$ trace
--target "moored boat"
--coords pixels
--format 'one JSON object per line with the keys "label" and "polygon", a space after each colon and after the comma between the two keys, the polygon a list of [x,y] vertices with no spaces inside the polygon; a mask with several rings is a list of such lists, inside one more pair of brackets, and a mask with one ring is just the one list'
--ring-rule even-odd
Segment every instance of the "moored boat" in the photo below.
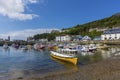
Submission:
{"label": "moored boat", "polygon": [[35,44],[34,45],[34,49],[36,50],[40,50],[45,48],[45,45],[39,44],[41,43],[37,43]]}
{"label": "moored boat", "polygon": [[89,47],[89,51],[92,52],[96,50],[97,48],[95,44],[90,44]]}
{"label": "moored boat", "polygon": [[31,50],[32,49],[31,45],[27,44],[29,45],[24,46],[26,45],[21,46],[21,50]]}
{"label": "moored boat", "polygon": [[26,47],[27,50],[31,50],[31,45],[28,44]]}
{"label": "moored boat", "polygon": [[12,48],[19,49],[19,45],[17,44],[15,44],[11,46],[14,47]]}
{"label": "moored boat", "polygon": [[82,46],[82,47],[81,51],[84,52],[89,52],[89,47],[87,46]]}
{"label": "moored boat", "polygon": [[78,67],[77,66],[72,64],[73,63],[69,63],[59,59],[55,58],[52,56],[50,56],[51,59],[60,64],[64,66],[65,68],[74,70],[78,70]]}
{"label": "moored boat", "polygon": [[77,51],[76,50],[64,49],[60,49],[62,50],[55,51],[51,51],[51,54],[50,55],[55,58],[58,59],[72,63],[75,65],[77,64],[77,59],[76,55]]}
{"label": "moored boat", "polygon": [[6,42],[3,46],[4,49],[8,49],[9,48],[7,43]]}

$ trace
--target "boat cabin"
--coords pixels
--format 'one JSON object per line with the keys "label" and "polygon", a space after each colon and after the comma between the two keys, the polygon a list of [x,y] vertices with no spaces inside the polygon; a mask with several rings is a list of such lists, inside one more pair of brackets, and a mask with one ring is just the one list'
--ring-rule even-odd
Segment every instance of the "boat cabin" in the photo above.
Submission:
{"label": "boat cabin", "polygon": [[60,53],[65,54],[74,55],[78,54],[78,51],[74,49],[68,49],[70,48],[66,49],[61,49],[57,51]]}

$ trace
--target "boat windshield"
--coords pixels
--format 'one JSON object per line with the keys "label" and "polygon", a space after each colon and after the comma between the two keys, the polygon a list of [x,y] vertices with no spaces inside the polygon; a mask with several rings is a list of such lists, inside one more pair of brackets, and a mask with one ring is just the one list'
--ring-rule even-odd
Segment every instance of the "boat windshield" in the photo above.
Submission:
{"label": "boat windshield", "polygon": [[75,55],[79,52],[76,50],[64,49],[59,49],[58,52],[60,53],[69,54],[73,54]]}

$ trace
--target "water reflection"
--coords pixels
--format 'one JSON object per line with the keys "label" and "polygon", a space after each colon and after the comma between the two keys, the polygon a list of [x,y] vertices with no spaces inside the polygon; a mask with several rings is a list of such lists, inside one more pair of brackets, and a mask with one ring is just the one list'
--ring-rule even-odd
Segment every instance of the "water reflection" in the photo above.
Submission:
{"label": "water reflection", "polygon": [[[87,64],[97,62],[103,59],[111,58],[113,54],[119,51],[120,51],[120,46],[111,46],[111,48],[105,49],[98,49],[95,53],[91,53],[92,55],[81,56],[80,54],[78,57],[78,61],[77,65],[73,65],[73,64],[56,59],[52,57],[50,57],[50,54],[48,50],[39,50],[41,51],[30,50],[26,51],[12,48],[11,47],[8,49],[2,49],[4,48],[0,47],[0,63],[1,64],[0,69],[0,80],[2,80],[2,77],[2,76],[6,77],[8,74],[8,72],[10,77],[15,76],[20,77],[26,75],[25,73],[27,72],[31,73],[35,72],[33,73],[41,73],[54,71],[60,69],[64,69],[77,70],[78,68],[78,66],[80,66],[84,64]],[[3,79],[3,80],[7,80],[5,79]],[[18,76],[19,75],[21,76]]]}
{"label": "water reflection", "polygon": [[78,69],[77,65],[73,65],[72,63],[66,62],[62,60],[57,59],[51,56],[50,57],[51,59],[64,66],[65,68],[73,70],[78,70]]}
{"label": "water reflection", "polygon": [[115,53],[120,51],[120,46],[111,46],[110,48],[106,49],[98,49],[98,52],[101,53],[101,54],[104,59],[111,58]]}
{"label": "water reflection", "polygon": [[3,51],[10,53],[10,48],[5,48],[7,49],[3,49]]}

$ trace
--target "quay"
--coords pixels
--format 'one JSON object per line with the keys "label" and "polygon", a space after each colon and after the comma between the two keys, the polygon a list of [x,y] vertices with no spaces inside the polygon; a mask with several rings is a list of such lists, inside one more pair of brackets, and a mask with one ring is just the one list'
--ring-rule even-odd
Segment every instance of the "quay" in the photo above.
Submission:
{"label": "quay", "polygon": [[101,41],[99,42],[105,44],[110,45],[120,45],[120,40],[103,40],[105,41]]}
{"label": "quay", "polygon": [[[39,42],[44,44],[46,44],[44,45],[51,43],[55,43],[59,44],[66,43],[76,43],[81,45],[88,44],[100,44],[113,45],[120,45],[120,40],[91,40],[87,41],[68,41],[56,42],[52,41],[48,42]],[[30,42],[24,41],[12,42],[14,41],[5,42],[1,41],[3,42],[0,42],[0,46],[1,46],[5,43],[7,43],[9,46],[13,44],[14,43],[20,44],[23,45],[27,45],[28,44],[33,45],[37,42],[36,41]]]}
{"label": "quay", "polygon": [[55,42],[59,44],[64,43],[71,43],[84,44],[82,45],[87,44],[100,44],[113,45],[120,45],[120,40],[92,40],[88,41],[75,41],[63,42]]}
{"label": "quay", "polygon": [[28,45],[26,44],[34,45],[36,43],[34,42],[21,41],[13,42],[15,41],[6,41],[8,42],[4,41],[1,41],[0,44],[0,46],[2,46],[6,43],[10,46],[14,43],[22,45]]}

